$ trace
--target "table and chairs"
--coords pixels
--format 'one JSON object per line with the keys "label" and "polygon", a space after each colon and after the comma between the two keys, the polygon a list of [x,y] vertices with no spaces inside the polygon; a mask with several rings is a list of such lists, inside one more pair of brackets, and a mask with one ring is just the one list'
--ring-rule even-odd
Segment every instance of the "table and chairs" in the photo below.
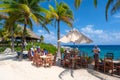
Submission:
{"label": "table and chairs", "polygon": [[104,72],[105,73],[110,73],[110,75],[115,74],[113,73],[118,74],[120,75],[120,60],[114,60],[114,56],[113,53],[107,53],[105,56],[103,61],[99,62],[98,62],[97,66],[97,70],[100,71]]}
{"label": "table and chairs", "polygon": [[69,53],[64,53],[64,55],[65,55],[63,60],[62,61],[62,65],[63,67],[74,68],[75,69],[81,67],[87,68],[88,66],[88,62],[87,57],[88,57],[85,52],[83,52],[78,55],[79,52],[70,51]]}
{"label": "table and chairs", "polygon": [[35,51],[33,58],[33,65],[37,66],[38,67],[42,66],[47,67],[48,67],[52,66],[53,62],[53,55],[52,54],[42,55],[41,55],[36,52]]}

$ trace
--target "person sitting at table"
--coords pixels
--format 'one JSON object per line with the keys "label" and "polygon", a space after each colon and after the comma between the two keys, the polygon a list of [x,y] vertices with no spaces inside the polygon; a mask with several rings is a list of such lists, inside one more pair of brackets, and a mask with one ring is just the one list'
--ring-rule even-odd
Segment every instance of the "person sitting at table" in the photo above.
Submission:
{"label": "person sitting at table", "polygon": [[45,53],[43,49],[41,49],[41,51],[40,55],[45,55]]}
{"label": "person sitting at table", "polygon": [[40,46],[37,46],[37,52],[40,53]]}
{"label": "person sitting at table", "polygon": [[48,49],[47,51],[44,47],[43,51],[44,49],[44,54],[47,55],[48,53]]}

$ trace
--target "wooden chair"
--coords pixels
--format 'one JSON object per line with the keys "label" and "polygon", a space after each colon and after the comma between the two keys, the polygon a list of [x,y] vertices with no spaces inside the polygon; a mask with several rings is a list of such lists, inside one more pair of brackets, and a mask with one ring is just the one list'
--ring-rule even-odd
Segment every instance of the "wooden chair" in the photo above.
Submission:
{"label": "wooden chair", "polygon": [[80,57],[82,65],[82,67],[86,67],[87,68],[88,67],[88,63],[87,59],[88,57],[87,53],[83,52],[82,54],[81,52],[81,57]]}
{"label": "wooden chair", "polygon": [[45,67],[47,67],[48,65],[48,67],[52,66],[53,62],[52,58],[52,54],[48,54],[45,60]]}
{"label": "wooden chair", "polygon": [[40,59],[40,55],[36,52],[35,51],[33,58],[33,65],[37,66],[38,67],[43,65],[43,61],[41,57]]}
{"label": "wooden chair", "polygon": [[108,58],[114,59],[112,58],[114,58],[114,54],[112,53],[106,53],[105,57]]}
{"label": "wooden chair", "polygon": [[32,58],[33,62],[33,65],[36,65],[37,57],[37,53],[34,53],[33,60]]}
{"label": "wooden chair", "polygon": [[112,76],[114,67],[113,59],[111,58],[105,58],[104,61],[104,73],[107,72],[109,72],[111,70],[112,71],[111,74]]}
{"label": "wooden chair", "polygon": [[62,59],[62,63],[63,67],[71,67],[71,65],[70,54],[68,53],[66,54],[65,55],[65,56],[63,60]]}
{"label": "wooden chair", "polygon": [[79,58],[76,58],[75,64],[75,68],[80,67],[82,67],[81,57],[77,57]]}
{"label": "wooden chair", "polygon": [[88,58],[87,53],[82,52],[79,56],[81,58],[76,59],[76,66],[87,68],[88,67],[88,63],[87,56]]}
{"label": "wooden chair", "polygon": [[119,76],[120,74],[120,66],[116,66],[116,71]]}
{"label": "wooden chair", "polygon": [[56,55],[58,54],[55,54],[53,60],[52,61],[52,65],[56,65]]}
{"label": "wooden chair", "polygon": [[97,65],[97,71],[105,72],[104,71],[104,61],[100,61],[102,62],[98,62]]}

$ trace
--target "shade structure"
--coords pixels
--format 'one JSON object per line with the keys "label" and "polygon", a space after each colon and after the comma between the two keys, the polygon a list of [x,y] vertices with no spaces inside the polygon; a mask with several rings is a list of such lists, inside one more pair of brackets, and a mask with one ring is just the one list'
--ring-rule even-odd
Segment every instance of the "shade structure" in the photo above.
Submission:
{"label": "shade structure", "polygon": [[69,33],[64,36],[60,39],[59,38],[58,42],[68,43],[71,42],[79,44],[85,43],[89,43],[93,42],[93,41],[83,34],[77,30],[76,29],[72,29],[74,30],[69,31]]}

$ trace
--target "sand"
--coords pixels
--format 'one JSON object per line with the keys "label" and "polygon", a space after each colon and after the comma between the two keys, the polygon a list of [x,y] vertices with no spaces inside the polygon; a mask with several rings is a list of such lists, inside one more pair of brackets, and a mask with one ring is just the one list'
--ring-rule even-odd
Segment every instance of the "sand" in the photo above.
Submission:
{"label": "sand", "polygon": [[66,69],[62,67],[57,66],[47,67],[48,68],[40,67],[36,67],[32,65],[32,61],[28,61],[27,59],[25,60],[19,61],[14,57],[17,55],[0,55],[0,80],[120,80],[120,78],[108,75],[102,74],[104,73],[98,73],[100,72],[90,69],[82,69],[84,68],[74,70],[70,69]]}

